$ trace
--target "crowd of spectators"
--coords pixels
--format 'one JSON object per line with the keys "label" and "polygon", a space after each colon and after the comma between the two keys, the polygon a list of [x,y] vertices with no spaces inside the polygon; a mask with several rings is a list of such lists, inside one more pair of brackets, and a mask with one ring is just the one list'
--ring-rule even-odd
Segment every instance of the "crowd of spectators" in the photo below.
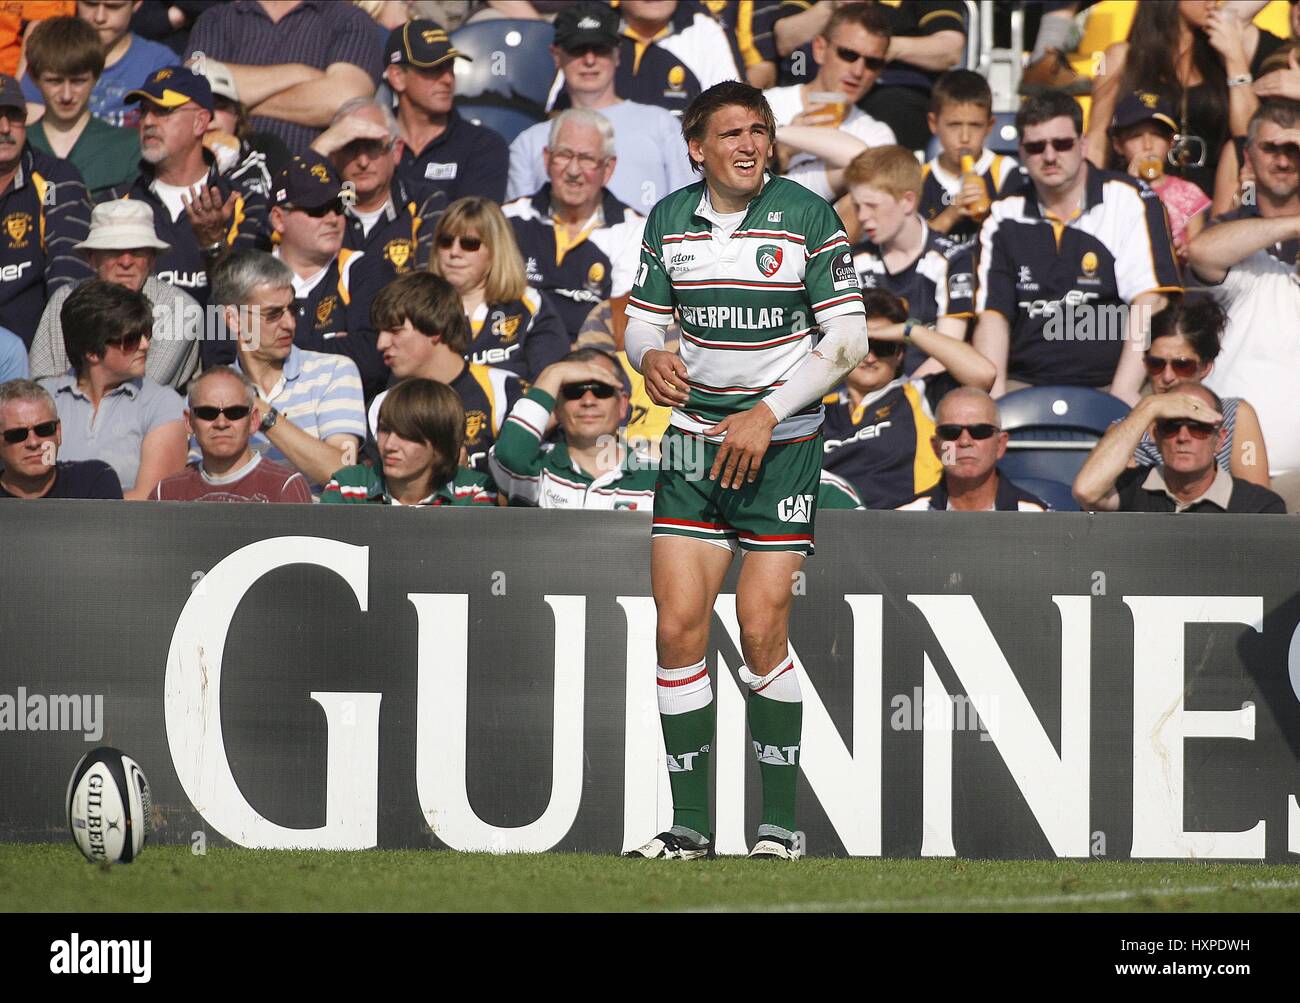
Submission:
{"label": "crowd of spectators", "polygon": [[[1107,47],[1091,82],[1068,68],[1062,39],[1090,3],[1047,4],[1013,123],[998,117],[990,84],[965,63],[971,26],[965,2],[594,0],[547,2],[70,0],[24,5],[0,29],[0,496],[648,509],[653,503],[658,440],[668,422],[623,354],[624,310],[638,267],[646,214],[664,195],[696,181],[678,122],[692,98],[720,81],[741,79],[765,91],[777,126],[769,169],[826,198],[842,219],[865,304],[872,349],[825,405],[823,506],[857,508],[1044,511],[1050,506],[998,469],[1009,448],[998,401],[1027,387],[1066,386],[1114,396],[1132,409],[1105,432],[1068,490],[1085,510],[1300,512],[1300,4],[1289,2],[1289,39],[1255,25],[1262,1],[1139,3],[1127,38]],[[458,91],[479,52],[457,49],[458,29],[504,19],[549,22],[545,96],[515,102],[535,123],[503,136]],[[1014,153],[993,131],[1014,124]]]}

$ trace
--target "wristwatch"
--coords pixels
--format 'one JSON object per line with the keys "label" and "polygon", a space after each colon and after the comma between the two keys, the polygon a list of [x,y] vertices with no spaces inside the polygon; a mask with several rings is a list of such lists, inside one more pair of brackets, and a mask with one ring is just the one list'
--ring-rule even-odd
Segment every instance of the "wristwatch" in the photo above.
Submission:
{"label": "wristwatch", "polygon": [[279,411],[272,405],[262,418],[258,429],[264,434],[274,427],[278,420],[280,415]]}

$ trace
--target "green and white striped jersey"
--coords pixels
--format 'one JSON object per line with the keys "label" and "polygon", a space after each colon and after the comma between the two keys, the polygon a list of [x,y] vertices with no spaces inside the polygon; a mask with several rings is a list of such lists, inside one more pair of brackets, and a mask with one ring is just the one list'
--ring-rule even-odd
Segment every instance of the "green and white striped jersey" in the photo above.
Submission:
{"label": "green and white striped jersey", "polygon": [[[626,314],[665,328],[677,309],[682,327],[680,355],[688,371],[689,400],[672,412],[671,424],[696,435],[731,414],[749,409],[788,378],[815,346],[818,325],[831,318],[865,311],[848,241],[836,214],[825,201],[793,181],[765,176],[765,185],[749,205],[738,228],[728,237],[710,204],[703,180],[667,196],[652,209],[646,224],[640,265]],[[816,434],[823,417],[819,400],[781,422],[773,431],[772,442],[798,441]]]}

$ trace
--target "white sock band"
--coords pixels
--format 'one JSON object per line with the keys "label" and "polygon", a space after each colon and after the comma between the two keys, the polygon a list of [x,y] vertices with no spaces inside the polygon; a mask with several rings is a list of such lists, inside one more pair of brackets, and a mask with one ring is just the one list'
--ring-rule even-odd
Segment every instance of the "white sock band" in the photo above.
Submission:
{"label": "white sock band", "polygon": [[740,679],[755,693],[761,694],[765,698],[780,702],[791,703],[801,702],[802,698],[796,669],[792,659],[788,655],[785,660],[763,676],[758,676],[749,671],[743,664],[739,670]]}
{"label": "white sock band", "polygon": [[669,669],[661,666],[656,667],[658,705],[661,714],[676,715],[707,707],[713,700],[712,687],[705,659],[685,667]]}

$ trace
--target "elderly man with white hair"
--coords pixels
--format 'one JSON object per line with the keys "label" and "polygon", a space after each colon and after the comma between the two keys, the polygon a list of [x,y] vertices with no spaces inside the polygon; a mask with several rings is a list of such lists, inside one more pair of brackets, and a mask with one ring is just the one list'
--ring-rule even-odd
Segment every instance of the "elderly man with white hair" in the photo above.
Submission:
{"label": "elderly man with white hair", "polygon": [[354,198],[348,208],[344,247],[365,252],[386,263],[394,276],[427,267],[437,218],[446,207],[446,194],[442,190],[414,193],[396,173],[404,146],[399,124],[390,107],[375,98],[359,97],[342,103],[329,126],[311,145],[314,150],[331,160],[345,186],[350,186]]}
{"label": "elderly man with white hair", "polygon": [[589,312],[602,301],[629,293],[638,266],[645,218],[617,199],[606,186],[614,173],[616,160],[613,128],[601,113],[585,109],[567,109],[551,121],[548,143],[542,154],[548,180],[535,194],[509,202],[502,209],[514,228],[516,239],[526,262],[529,284],[551,295],[571,340],[576,338]]}
{"label": "elderly man with white hair", "polygon": [[[86,254],[97,278],[142,294],[152,303],[154,324],[145,370],[147,377],[158,383],[181,391],[198,370],[200,341],[203,331],[203,308],[182,288],[163,282],[153,274],[160,251],[170,250],[170,245],[156,237],[153,209],[141,200],[119,199],[99,204],[92,212],[89,235],[75,248]],[[63,375],[70,367],[60,316],[63,305],[75,287],[70,285],[56,290],[46,305],[30,349],[29,364],[32,379]]]}

